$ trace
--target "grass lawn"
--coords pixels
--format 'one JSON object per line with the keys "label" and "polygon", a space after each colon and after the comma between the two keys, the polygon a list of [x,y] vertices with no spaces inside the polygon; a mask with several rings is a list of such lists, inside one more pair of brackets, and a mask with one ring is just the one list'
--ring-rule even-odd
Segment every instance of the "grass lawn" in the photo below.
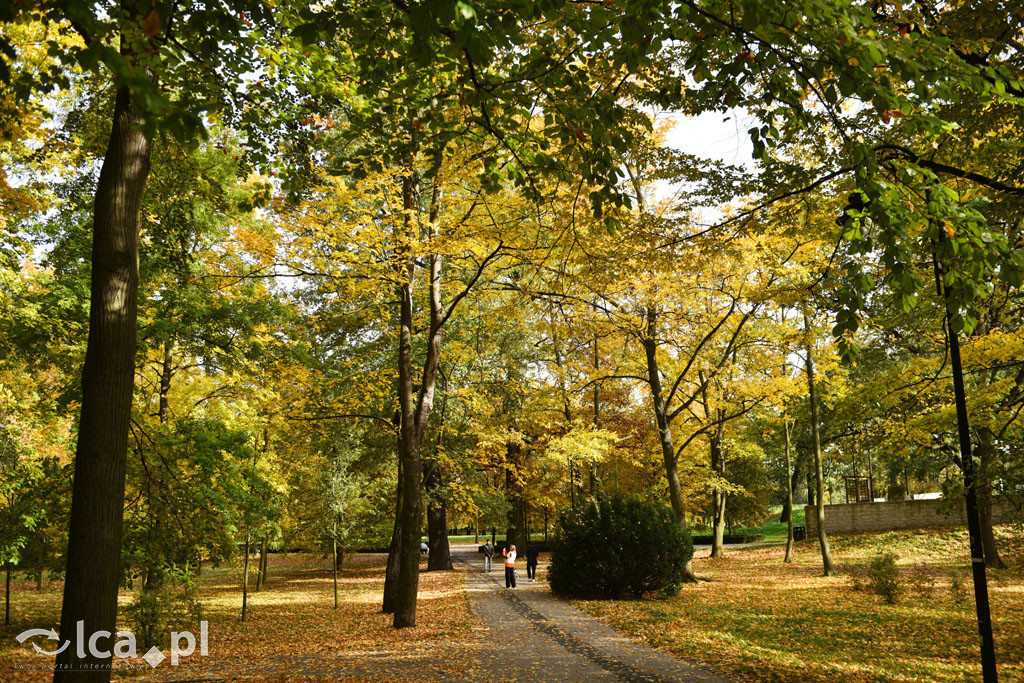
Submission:
{"label": "grass lawn", "polygon": [[[905,591],[897,605],[887,605],[874,593],[854,590],[848,576],[823,578],[817,542],[798,542],[793,564],[782,564],[782,547],[726,550],[724,559],[694,559],[696,573],[712,581],[684,587],[678,596],[665,600],[578,601],[574,604],[650,644],[689,659],[703,662],[739,681],[821,682],[832,681],[980,681],[979,651],[965,529],[927,529],[832,537],[833,556],[840,568],[865,564],[881,550],[897,552]],[[998,530],[1002,555],[1010,568],[988,573],[1000,682],[1024,681],[1024,531],[1004,526]],[[950,588],[954,574],[962,583],[959,599]],[[919,588],[913,587],[913,576],[922,577]],[[929,591],[927,577],[932,576],[934,584]]]}
{"label": "grass lawn", "polygon": [[[788,535],[788,527],[787,523],[780,522],[781,507],[773,511],[772,516],[757,528],[748,528],[738,529],[733,532],[739,535],[762,534],[765,542],[786,542]],[[793,522],[794,526],[805,526],[805,510],[803,505],[794,505]]]}
{"label": "grass lawn", "polygon": [[[774,506],[768,519],[760,527],[746,527],[733,529],[730,533],[736,535],[764,535],[762,542],[786,542],[788,535],[788,523],[779,522],[782,506]],[[794,526],[805,526],[805,509],[803,505],[794,505]],[[696,535],[708,535],[712,533],[712,528],[691,528],[691,534]]]}
{"label": "grass lawn", "polygon": [[[489,532],[488,534],[481,533],[478,537],[472,534],[466,535],[448,535],[449,544],[469,544],[477,542],[482,545],[491,537]],[[538,542],[544,541],[544,533],[531,533],[531,539]],[[500,531],[496,537],[496,541],[500,543],[504,542],[505,535],[505,531]],[[422,540],[427,541],[427,537],[423,535]],[[782,539],[785,540],[785,531]]]}
{"label": "grass lawn", "polygon": [[[339,580],[339,608],[333,610],[333,585],[329,560],[310,554],[290,554],[286,559],[272,553],[269,559],[268,581],[261,592],[250,592],[247,621],[241,623],[241,562],[216,568],[204,567],[199,583],[204,619],[209,621],[209,657],[200,657],[198,651],[172,668],[166,660],[155,670],[141,660],[116,660],[115,677],[130,677],[134,680],[203,679],[302,680],[386,680],[416,672],[433,681],[467,669],[462,657],[480,658],[482,642],[471,621],[462,571],[421,573],[416,630],[393,630],[391,616],[380,613],[385,556],[357,554],[349,557]],[[58,622],[62,583],[52,582],[37,593],[34,583],[18,581],[13,584],[12,625],[0,628],[0,681],[50,681],[53,672],[22,669],[53,660],[33,652],[28,642],[20,646],[13,637],[27,628],[48,628]],[[122,606],[132,600],[133,594],[122,592]],[[168,639],[161,644],[164,655],[169,655]],[[132,628],[132,624],[122,623],[120,628]],[[37,638],[44,648],[52,646]],[[140,643],[138,655],[146,654]]]}

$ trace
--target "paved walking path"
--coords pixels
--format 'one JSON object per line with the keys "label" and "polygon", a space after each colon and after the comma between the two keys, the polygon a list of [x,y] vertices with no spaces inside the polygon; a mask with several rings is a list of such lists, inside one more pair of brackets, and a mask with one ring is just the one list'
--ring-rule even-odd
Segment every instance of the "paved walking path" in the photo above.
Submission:
{"label": "paved walking path", "polygon": [[484,573],[482,559],[475,546],[452,546],[453,560],[467,567],[466,589],[469,593],[473,612],[488,628],[486,649],[489,669],[506,680],[567,681],[606,681],[673,683],[726,683],[725,679],[697,666],[634,642],[620,633],[553,596],[545,582],[531,583],[525,579],[525,565],[520,562],[518,588],[509,590],[504,588],[504,571],[499,557],[495,558],[493,573]]}

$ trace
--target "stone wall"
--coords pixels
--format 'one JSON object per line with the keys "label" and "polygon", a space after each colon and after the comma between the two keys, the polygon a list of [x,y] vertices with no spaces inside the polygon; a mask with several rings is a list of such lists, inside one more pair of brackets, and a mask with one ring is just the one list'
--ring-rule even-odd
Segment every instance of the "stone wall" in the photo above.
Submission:
{"label": "stone wall", "polygon": [[[943,512],[942,508],[945,501],[941,499],[933,499],[830,505],[825,505],[826,528],[829,533],[850,533],[961,524],[967,524],[963,501],[959,501],[955,511]],[[993,501],[993,522],[998,522],[1016,517],[1016,510],[1007,500]],[[812,540],[817,534],[817,515],[815,506],[805,506],[807,537]]]}

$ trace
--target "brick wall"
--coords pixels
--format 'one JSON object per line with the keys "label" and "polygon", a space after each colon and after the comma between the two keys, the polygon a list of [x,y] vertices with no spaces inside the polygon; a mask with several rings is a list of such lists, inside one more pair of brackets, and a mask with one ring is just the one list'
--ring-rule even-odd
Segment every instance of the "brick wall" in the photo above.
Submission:
{"label": "brick wall", "polygon": [[[944,501],[939,499],[825,505],[826,528],[829,533],[849,533],[960,524],[967,524],[963,501],[959,501],[955,511],[943,512],[942,508]],[[1015,509],[1008,501],[996,500],[993,504],[993,522],[1010,519]],[[808,538],[814,538],[817,533],[817,515],[815,506],[805,506],[807,534]]]}

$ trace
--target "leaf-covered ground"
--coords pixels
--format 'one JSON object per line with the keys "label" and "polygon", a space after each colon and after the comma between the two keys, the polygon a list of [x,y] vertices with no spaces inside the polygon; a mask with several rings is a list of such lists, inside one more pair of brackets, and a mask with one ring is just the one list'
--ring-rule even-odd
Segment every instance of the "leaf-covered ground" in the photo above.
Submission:
{"label": "leaf-covered ground", "polygon": [[[421,573],[416,629],[393,630],[390,616],[381,614],[380,603],[383,587],[383,555],[357,555],[347,559],[339,584],[339,608],[333,609],[333,585],[328,561],[315,555],[289,555],[286,559],[272,555],[267,583],[262,592],[251,592],[247,621],[239,621],[241,604],[240,567],[204,568],[200,582],[204,618],[209,621],[209,657],[201,658],[197,652],[172,668],[166,660],[155,671],[139,659],[134,664],[139,670],[120,672],[134,680],[248,679],[253,680],[440,680],[466,676],[466,661],[479,657],[481,637],[471,622],[462,571]],[[49,583],[43,592],[36,592],[33,583],[15,582],[11,626],[0,630],[0,680],[47,681],[53,672],[14,669],[16,665],[38,666],[43,657],[13,640],[25,628],[53,626],[58,621],[61,584]],[[122,594],[122,605],[133,596]]]}
{"label": "leaf-covered ground", "polygon": [[[698,558],[693,561],[697,574],[712,581],[685,587],[678,596],[667,600],[578,601],[573,604],[648,643],[688,659],[703,662],[736,680],[781,682],[872,681],[980,681],[979,654],[966,532],[952,528],[833,537],[833,557],[842,569],[865,565],[880,551],[891,550],[898,554],[904,592],[897,605],[886,605],[878,595],[854,589],[848,572],[836,578],[823,578],[817,541],[798,543],[794,564],[782,564],[784,548],[776,547],[727,551],[723,559]],[[998,531],[1002,556],[1009,569],[988,572],[1000,681],[1024,681],[1024,532],[1006,526]],[[951,588],[955,575],[962,585],[959,592]]]}

